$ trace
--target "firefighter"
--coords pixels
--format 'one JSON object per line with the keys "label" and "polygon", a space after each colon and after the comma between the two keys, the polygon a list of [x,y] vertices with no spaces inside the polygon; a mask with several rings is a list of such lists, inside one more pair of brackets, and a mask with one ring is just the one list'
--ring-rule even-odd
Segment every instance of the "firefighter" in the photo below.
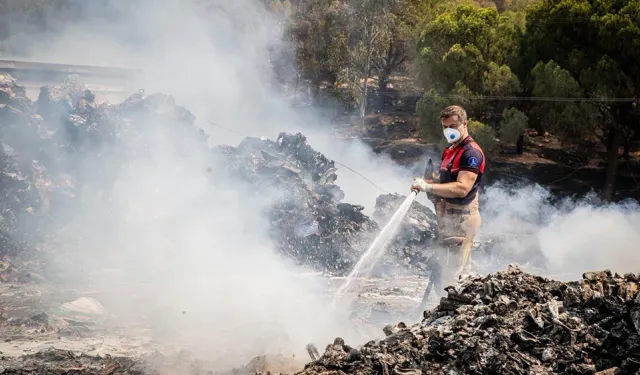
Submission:
{"label": "firefighter", "polygon": [[[468,133],[467,114],[463,107],[454,104],[445,109],[439,114],[444,136],[450,145],[444,150],[439,170],[439,180],[436,175],[429,179],[415,178],[410,190],[426,192],[435,207],[438,227],[438,237],[437,242],[440,248],[437,252],[436,260],[438,273],[430,275],[436,292],[440,293],[445,286],[463,272],[468,262],[476,232],[481,223],[478,200],[478,195],[485,166],[485,157],[481,148]],[[429,292],[428,288],[425,297],[426,299]]]}

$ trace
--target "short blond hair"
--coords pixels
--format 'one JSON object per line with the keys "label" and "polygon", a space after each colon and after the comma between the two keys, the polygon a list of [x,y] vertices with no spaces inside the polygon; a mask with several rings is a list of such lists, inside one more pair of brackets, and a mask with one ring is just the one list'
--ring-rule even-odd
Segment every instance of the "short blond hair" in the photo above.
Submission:
{"label": "short blond hair", "polygon": [[465,110],[462,106],[456,105],[451,105],[442,110],[440,114],[440,119],[442,120],[447,119],[455,115],[457,115],[460,123],[461,122],[467,120],[467,114]]}

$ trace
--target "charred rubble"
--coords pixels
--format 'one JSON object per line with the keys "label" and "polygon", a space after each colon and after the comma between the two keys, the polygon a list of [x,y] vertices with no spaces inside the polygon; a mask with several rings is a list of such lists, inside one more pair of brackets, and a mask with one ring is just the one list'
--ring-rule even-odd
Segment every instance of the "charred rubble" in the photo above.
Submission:
{"label": "charred rubble", "polygon": [[[171,96],[162,94],[147,95],[141,90],[119,104],[99,103],[78,76],[71,76],[59,87],[43,87],[37,100],[33,101],[26,97],[24,88],[9,75],[0,73],[0,121],[2,125],[1,190],[0,254],[14,258],[32,251],[37,243],[44,243],[44,235],[64,226],[64,217],[70,206],[82,210],[87,201],[98,200],[108,207],[112,187],[125,161],[144,160],[150,156],[158,138],[171,138],[172,149],[161,151],[175,153],[186,159],[208,160],[213,195],[217,186],[228,181],[240,181],[248,193],[247,199],[258,199],[268,193],[277,197],[263,212],[269,220],[272,240],[283,255],[317,270],[333,274],[344,274],[348,271],[385,222],[386,218],[395,208],[388,197],[379,197],[373,219],[362,213],[364,207],[343,202],[345,195],[336,182],[338,178],[337,169],[334,162],[312,148],[303,134],[280,133],[275,140],[249,137],[235,147],[223,145],[210,148],[206,134],[195,123],[195,116],[186,109],[177,105]],[[433,213],[416,202],[400,235],[390,248],[381,269],[408,267],[419,273],[424,273],[425,258],[424,248],[434,236]]]}
{"label": "charred rubble", "polygon": [[278,201],[269,207],[266,213],[271,225],[271,237],[282,253],[303,263],[331,273],[345,273],[356,259],[364,239],[375,232],[378,227],[376,223],[362,213],[364,207],[341,202],[345,193],[334,183],[337,178],[335,163],[307,145],[305,135],[280,133],[275,141],[264,138],[246,138],[237,147],[225,146],[218,146],[213,149],[222,157],[218,162],[226,166],[222,170],[247,183],[259,194],[268,194],[274,191],[278,192]]}
{"label": "charred rubble", "polygon": [[566,283],[547,279],[524,272],[517,267],[511,266],[505,270],[486,276],[470,276],[447,288],[448,297],[443,297],[436,308],[425,312],[423,321],[411,326],[401,323],[384,329],[387,338],[379,341],[371,341],[358,348],[347,345],[339,338],[329,345],[321,357],[307,365],[300,375],[339,373],[350,374],[553,374],[640,374],[640,275],[628,274],[622,276],[606,271],[584,273],[582,280]]}

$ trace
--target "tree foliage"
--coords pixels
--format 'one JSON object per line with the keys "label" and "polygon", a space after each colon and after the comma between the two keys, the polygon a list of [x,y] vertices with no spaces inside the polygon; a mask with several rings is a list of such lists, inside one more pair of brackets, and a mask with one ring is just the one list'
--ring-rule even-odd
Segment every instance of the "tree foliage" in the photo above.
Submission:
{"label": "tree foliage", "polygon": [[541,136],[547,129],[568,139],[578,130],[586,131],[589,126],[581,115],[575,116],[584,107],[589,105],[578,101],[564,101],[560,98],[573,98],[577,99],[583,97],[583,91],[579,84],[568,71],[560,67],[554,60],[544,63],[540,62],[531,70],[530,79],[532,83],[531,93],[534,97],[549,98],[535,103],[531,107],[529,112]]}
{"label": "tree foliage", "polygon": [[528,116],[524,113],[515,108],[510,108],[504,110],[500,124],[500,141],[507,145],[516,145],[523,137],[528,126]]}
{"label": "tree foliage", "polygon": [[[432,124],[433,118],[432,112],[441,110],[443,104],[459,104],[465,107],[470,117],[482,122],[486,126],[496,126],[502,113],[510,103],[504,101],[491,99],[491,97],[510,96],[518,94],[521,90],[521,83],[510,67],[516,56],[519,38],[521,30],[512,17],[500,13],[495,9],[469,5],[462,5],[438,16],[426,25],[418,43],[421,58],[420,77],[423,86],[428,90],[418,104],[417,111],[421,118],[429,119],[422,125]],[[484,141],[492,143],[482,147],[493,148],[494,136],[486,136]],[[428,125],[423,133],[430,139],[432,133]],[[485,128],[481,127],[479,131],[483,134],[488,134]]]}
{"label": "tree foliage", "polygon": [[287,33],[288,38],[294,45],[296,49],[296,64],[299,68],[302,76],[318,86],[322,81],[336,82],[341,67],[345,66],[349,58],[348,42],[346,38],[347,20],[342,12],[341,2],[337,0],[317,0],[302,3],[297,6]]}
{"label": "tree foliage", "polygon": [[526,17],[527,28],[521,42],[522,58],[518,68],[519,74],[529,82],[526,91],[535,96],[550,97],[582,97],[592,99],[560,104],[550,100],[535,103],[531,109],[538,127],[544,129],[553,129],[574,140],[590,134],[600,139],[607,150],[607,174],[602,198],[609,199],[614,193],[618,159],[618,148],[625,137],[636,131],[638,121],[637,114],[632,101],[622,99],[640,96],[640,70],[637,63],[640,53],[640,1],[614,0],[607,1],[587,0],[542,0],[529,9]]}
{"label": "tree foliage", "polygon": [[481,122],[470,119],[468,122],[468,127],[470,135],[482,146],[484,152],[486,157],[492,156],[497,150],[497,145],[495,142],[496,133],[494,129],[490,126]]}
{"label": "tree foliage", "polygon": [[403,66],[412,55],[419,30],[432,10],[431,5],[441,0],[357,0],[341,1],[335,0],[302,0],[297,4],[287,35],[296,46],[297,63],[302,75],[316,84],[324,81],[332,85],[345,88],[353,99],[363,106],[366,102],[365,80],[369,78],[377,79],[379,91],[384,91],[387,87],[389,77]]}
{"label": "tree foliage", "polygon": [[483,91],[483,76],[489,69],[491,63],[505,70],[509,69],[508,65],[517,52],[517,46],[519,31],[511,18],[500,14],[494,9],[476,7],[468,5],[463,5],[451,12],[445,13],[428,23],[421,35],[418,47],[421,52],[421,77],[424,85],[444,91],[450,91],[455,86],[456,82],[461,81],[474,92],[479,93]]}
{"label": "tree foliage", "polygon": [[[608,165],[603,197],[609,199],[614,191],[619,145],[636,134],[639,112],[632,98],[640,97],[640,70],[637,63],[640,53],[640,1],[558,0],[521,1],[494,1],[495,7],[480,3],[475,5],[459,4],[444,11],[425,25],[417,45],[420,56],[420,80],[426,91],[417,108],[425,137],[431,139],[437,135],[434,116],[442,106],[455,103],[465,106],[471,118],[499,131],[501,143],[509,144],[521,142],[525,127],[532,126],[541,134],[549,132],[562,136],[565,141],[578,143],[585,139],[598,139],[607,149]],[[526,97],[521,102],[517,97]]]}

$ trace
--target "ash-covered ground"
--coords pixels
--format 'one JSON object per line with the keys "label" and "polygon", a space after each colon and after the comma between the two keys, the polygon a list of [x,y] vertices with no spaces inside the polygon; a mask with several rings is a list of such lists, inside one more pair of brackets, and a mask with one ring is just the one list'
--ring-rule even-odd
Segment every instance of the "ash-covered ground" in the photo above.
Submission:
{"label": "ash-covered ground", "polygon": [[[410,326],[422,319],[417,308],[427,281],[436,229],[433,211],[416,201],[377,267],[346,296],[342,296],[346,327],[364,342],[341,343],[313,342],[322,358],[307,365],[309,355],[278,350],[297,340],[286,332],[324,329],[321,315],[300,321],[298,315],[270,309],[268,304],[303,305],[311,300],[294,300],[300,295],[263,297],[246,291],[258,288],[262,280],[249,282],[266,259],[239,244],[211,263],[201,262],[202,253],[189,253],[190,244],[202,241],[202,231],[185,230],[201,224],[205,234],[210,222],[196,222],[212,213],[231,227],[241,224],[241,238],[261,233],[280,261],[306,271],[279,281],[283,286],[313,282],[321,305],[335,302],[332,294],[405,197],[388,193],[378,196],[371,217],[363,213],[364,207],[347,203],[339,184],[336,163],[314,149],[304,134],[276,133],[273,138],[247,138],[235,146],[211,146],[208,137],[195,124],[195,116],[166,95],[137,93],[120,104],[97,103],[78,77],[72,77],[60,88],[43,88],[37,101],[32,102],[12,76],[0,75],[0,120],[2,124],[0,257],[0,368],[4,373],[187,374],[219,373],[231,368],[224,359],[240,353],[248,357],[233,373],[279,372],[404,373],[590,373],[615,367],[627,374],[637,370],[636,348],[638,321],[637,277],[590,273],[580,285],[552,282],[512,269],[488,278],[467,278],[441,301],[433,294],[429,311],[420,325]],[[545,268],[541,253],[510,252],[498,242],[485,241],[474,249],[474,270],[482,275],[519,262],[527,271]],[[262,317],[252,321],[256,328],[242,327],[243,318],[233,319],[236,289],[256,300],[239,305],[243,313]],[[162,184],[176,184],[180,192],[198,199],[154,202]],[[185,180],[174,182],[161,179],[130,187],[149,166]],[[249,260],[252,268],[225,273],[227,263],[237,265],[236,258]],[[236,212],[232,202],[238,195],[251,212]],[[222,338],[205,349],[194,338]],[[206,245],[217,251],[216,238]],[[306,327],[290,327],[307,320]],[[226,314],[217,314],[216,302]],[[255,345],[238,345],[255,339]],[[168,163],[173,157],[184,164]],[[202,277],[208,274],[221,274],[216,278]],[[202,269],[191,269],[200,261]]]}

